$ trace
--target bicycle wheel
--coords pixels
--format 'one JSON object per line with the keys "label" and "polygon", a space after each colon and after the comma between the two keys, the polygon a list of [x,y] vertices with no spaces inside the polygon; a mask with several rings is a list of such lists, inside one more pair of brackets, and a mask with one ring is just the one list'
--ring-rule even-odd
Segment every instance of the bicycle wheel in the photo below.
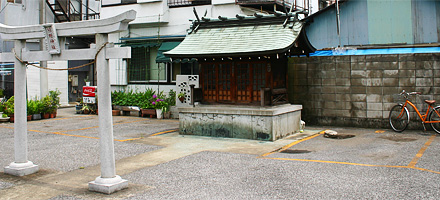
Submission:
{"label": "bicycle wheel", "polygon": [[[437,107],[435,108],[430,112],[429,117],[429,121],[440,121],[440,107]],[[430,123],[430,124],[432,128],[436,133],[440,134],[440,123]]]}
{"label": "bicycle wheel", "polygon": [[399,104],[392,107],[392,108],[389,115],[389,122],[393,130],[397,132],[401,132],[405,130],[407,127],[409,123],[409,113],[407,108]]}

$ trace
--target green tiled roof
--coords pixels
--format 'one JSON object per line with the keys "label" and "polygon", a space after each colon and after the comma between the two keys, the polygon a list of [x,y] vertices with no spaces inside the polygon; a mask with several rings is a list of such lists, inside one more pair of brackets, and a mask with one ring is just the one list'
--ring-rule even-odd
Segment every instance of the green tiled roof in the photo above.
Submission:
{"label": "green tiled roof", "polygon": [[300,34],[303,24],[300,22],[294,22],[293,25],[288,25],[284,27],[282,23],[272,24],[263,23],[261,24],[251,24],[243,26],[226,26],[201,28],[188,35],[176,48],[164,53],[166,56],[175,57],[196,57],[219,56],[242,56],[285,52],[292,46]]}

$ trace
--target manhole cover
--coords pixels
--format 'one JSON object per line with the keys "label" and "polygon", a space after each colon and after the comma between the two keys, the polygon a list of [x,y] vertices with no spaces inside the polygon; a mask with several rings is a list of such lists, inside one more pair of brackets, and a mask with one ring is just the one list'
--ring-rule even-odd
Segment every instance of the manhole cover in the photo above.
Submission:
{"label": "manhole cover", "polygon": [[307,150],[290,149],[287,149],[280,152],[282,153],[297,154],[308,153],[312,152]]}

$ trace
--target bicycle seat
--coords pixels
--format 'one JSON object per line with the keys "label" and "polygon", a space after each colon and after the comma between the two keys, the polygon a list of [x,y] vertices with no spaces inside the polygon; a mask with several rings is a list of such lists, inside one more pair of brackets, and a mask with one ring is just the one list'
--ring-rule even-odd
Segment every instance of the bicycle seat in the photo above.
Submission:
{"label": "bicycle seat", "polygon": [[435,103],[437,101],[435,100],[425,100],[425,104],[426,103],[429,105],[431,105]]}

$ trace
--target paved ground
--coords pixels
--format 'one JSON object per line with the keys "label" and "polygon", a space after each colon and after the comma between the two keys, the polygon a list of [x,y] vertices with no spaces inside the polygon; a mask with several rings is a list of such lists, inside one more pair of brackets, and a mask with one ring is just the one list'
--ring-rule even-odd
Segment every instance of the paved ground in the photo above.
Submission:
{"label": "paved ground", "polygon": [[[100,175],[97,125],[98,119],[96,115],[75,115],[72,108],[59,110],[58,118],[28,122],[29,160],[40,166],[40,172],[24,177],[14,177],[3,173],[3,168],[13,161],[13,123],[0,123],[0,199],[195,199],[440,199],[440,157],[437,152],[440,147],[440,140],[433,132],[409,131],[402,133],[395,133],[390,130],[363,129],[328,127],[308,127],[304,133],[285,139],[274,142],[178,135],[175,131],[178,127],[178,120],[162,120],[125,116],[113,117],[117,168],[117,174],[130,181],[129,188],[110,195],[99,194],[87,191],[87,183]],[[347,139],[332,139],[323,137],[322,130],[330,129],[355,136]]]}

